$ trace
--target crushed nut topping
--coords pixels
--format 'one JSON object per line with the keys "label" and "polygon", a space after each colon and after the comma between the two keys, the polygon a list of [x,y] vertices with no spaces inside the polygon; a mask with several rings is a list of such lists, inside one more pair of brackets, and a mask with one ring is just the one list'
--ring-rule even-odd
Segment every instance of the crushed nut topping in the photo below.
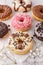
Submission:
{"label": "crushed nut topping", "polygon": [[[27,33],[14,33],[13,35],[12,33],[12,38],[9,42],[11,43],[9,44],[13,44],[15,49],[20,49],[21,50],[25,48],[25,46],[29,46],[28,45],[32,40],[32,38],[28,36],[30,35]],[[21,36],[21,34],[22,34],[22,35]]]}

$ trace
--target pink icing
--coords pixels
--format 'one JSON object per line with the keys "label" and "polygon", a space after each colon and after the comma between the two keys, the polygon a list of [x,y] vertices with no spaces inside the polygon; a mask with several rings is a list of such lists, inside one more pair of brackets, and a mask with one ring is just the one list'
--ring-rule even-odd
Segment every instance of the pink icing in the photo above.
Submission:
{"label": "pink icing", "polygon": [[15,29],[20,31],[28,29],[31,27],[32,20],[30,16],[24,13],[20,14],[16,14],[13,18],[11,23],[12,25]]}

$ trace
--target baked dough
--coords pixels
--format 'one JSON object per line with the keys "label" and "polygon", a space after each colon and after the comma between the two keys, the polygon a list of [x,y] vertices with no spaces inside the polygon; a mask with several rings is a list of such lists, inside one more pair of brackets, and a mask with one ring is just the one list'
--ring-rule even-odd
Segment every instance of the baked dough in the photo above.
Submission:
{"label": "baked dough", "polygon": [[43,22],[43,5],[37,5],[33,7],[32,12],[33,17],[37,20]]}
{"label": "baked dough", "polygon": [[12,9],[7,5],[0,5],[0,20],[4,20],[2,21],[9,19],[12,15]]}
{"label": "baked dough", "polygon": [[9,42],[8,47],[13,53],[20,54],[25,54],[29,52],[30,50],[30,48],[31,50],[34,42],[33,40],[27,32],[23,33],[15,33],[11,35]]}

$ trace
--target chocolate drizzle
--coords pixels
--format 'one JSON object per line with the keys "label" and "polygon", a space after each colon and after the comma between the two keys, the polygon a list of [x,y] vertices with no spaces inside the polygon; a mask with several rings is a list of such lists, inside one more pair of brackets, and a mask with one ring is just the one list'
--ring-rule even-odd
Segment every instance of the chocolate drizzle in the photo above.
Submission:
{"label": "chocolate drizzle", "polygon": [[20,6],[16,9],[16,2],[14,2],[14,9],[15,11],[19,11],[19,10],[21,6],[25,9],[26,10],[22,12],[27,12],[28,10],[26,9],[31,8],[32,4],[33,3],[29,4],[28,3],[25,7],[25,2],[24,2],[21,0],[20,0],[20,4],[22,5],[18,5]]}

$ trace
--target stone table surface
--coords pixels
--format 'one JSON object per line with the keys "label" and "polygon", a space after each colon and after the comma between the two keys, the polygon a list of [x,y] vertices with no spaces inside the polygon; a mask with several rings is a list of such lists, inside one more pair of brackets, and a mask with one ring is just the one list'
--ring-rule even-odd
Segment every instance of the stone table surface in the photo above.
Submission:
{"label": "stone table surface", "polygon": [[[24,55],[21,57],[23,57],[22,60],[20,55],[20,58],[19,62],[17,58],[18,57],[19,58],[19,57],[18,55],[16,58],[15,56],[17,55],[13,55],[9,50],[7,47],[8,39],[9,41],[9,37],[13,32],[17,32],[12,28],[12,26],[10,26],[11,28],[11,33],[9,33],[8,37],[3,39],[0,39],[0,65],[43,65],[43,42],[39,41],[38,39],[34,38],[35,42],[34,46],[33,44],[33,49],[30,51],[31,52],[26,55]],[[10,24],[11,24],[11,23],[12,18],[15,14],[19,12],[14,12],[13,7],[12,0],[0,0],[0,4],[2,4],[9,5],[12,9],[13,12],[12,16],[9,20],[4,21],[7,25]],[[35,25],[37,25],[35,24],[39,22],[32,17],[32,10],[32,8],[31,11],[26,13],[29,14],[32,18],[33,20],[32,26],[31,30],[27,31],[32,37],[33,34]],[[32,7],[33,9],[33,6],[42,4],[43,6],[43,0],[32,0]],[[28,57],[24,60],[25,56]],[[23,59],[24,61],[22,61]]]}

